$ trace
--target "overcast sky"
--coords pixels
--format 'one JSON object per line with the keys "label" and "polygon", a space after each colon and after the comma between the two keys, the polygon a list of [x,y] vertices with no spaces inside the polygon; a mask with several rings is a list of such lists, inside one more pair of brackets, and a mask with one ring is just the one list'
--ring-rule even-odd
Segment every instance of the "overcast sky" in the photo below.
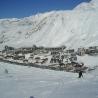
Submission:
{"label": "overcast sky", "polygon": [[70,10],[72,9],[82,2],[88,2],[91,0],[0,0],[0,18],[20,18],[25,17],[38,13],[39,13],[55,10]]}

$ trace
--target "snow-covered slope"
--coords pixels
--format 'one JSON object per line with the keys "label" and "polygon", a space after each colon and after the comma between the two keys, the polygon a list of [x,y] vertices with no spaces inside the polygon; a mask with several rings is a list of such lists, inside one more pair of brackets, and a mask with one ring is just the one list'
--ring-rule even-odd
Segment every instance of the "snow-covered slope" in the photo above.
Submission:
{"label": "snow-covered slope", "polygon": [[[36,68],[24,66],[14,65],[9,64],[0,62],[0,98],[30,98],[30,96],[33,96],[35,98],[98,98],[98,69],[89,73],[87,73],[83,74],[84,77],[80,79],[76,78],[78,77],[78,74],[76,73],[71,73],[60,71],[44,70]],[[8,70],[8,74],[4,72],[6,68]]]}
{"label": "snow-covered slope", "polygon": [[98,26],[97,28],[98,22],[98,0],[93,0],[88,3],[83,3],[77,6],[77,7],[70,11],[54,11],[41,14],[39,14],[32,16],[20,19],[12,18],[14,19],[0,19],[0,50],[3,46],[7,45],[15,47],[30,46],[31,46],[34,44],[38,45],[39,46],[49,46],[47,47],[56,46],[65,45],[69,47],[76,48],[82,46],[86,46],[97,45],[98,41]]}

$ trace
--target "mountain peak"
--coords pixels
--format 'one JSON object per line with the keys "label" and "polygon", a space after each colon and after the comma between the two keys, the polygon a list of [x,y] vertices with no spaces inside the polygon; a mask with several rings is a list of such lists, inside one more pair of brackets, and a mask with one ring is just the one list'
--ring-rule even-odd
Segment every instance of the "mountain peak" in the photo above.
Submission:
{"label": "mountain peak", "polygon": [[98,0],[92,0],[89,2],[84,2],[78,5],[75,9],[76,10],[87,10],[98,9]]}
{"label": "mountain peak", "polygon": [[98,26],[97,28],[98,22],[98,13],[97,8],[98,10],[97,4],[98,6],[98,2],[97,0],[93,0],[88,3],[83,3],[81,4],[71,11],[56,11],[48,12],[43,14],[39,14],[32,16],[20,19],[4,19],[0,20],[0,48],[5,47],[3,46],[7,45],[15,47],[18,47],[33,46],[34,44],[40,46],[53,47],[62,45],[66,45],[68,47],[76,48],[82,46],[84,47],[85,46],[97,45],[98,41]]}

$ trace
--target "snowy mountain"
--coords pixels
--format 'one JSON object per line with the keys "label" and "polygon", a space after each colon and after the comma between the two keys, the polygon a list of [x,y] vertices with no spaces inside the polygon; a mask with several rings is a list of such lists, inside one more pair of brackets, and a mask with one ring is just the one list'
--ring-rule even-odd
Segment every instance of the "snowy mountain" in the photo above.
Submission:
{"label": "snowy mountain", "polygon": [[82,3],[72,10],[64,11],[54,11],[41,14],[34,15],[34,16],[27,17],[20,19],[15,18],[11,19],[0,19],[0,49],[1,49],[6,45],[12,46],[15,47],[32,46],[35,44],[39,46],[46,46],[51,47],[55,46],[66,45],[67,47],[76,48],[81,46],[85,46],[97,45],[98,41],[98,26],[97,28],[98,22],[98,0],[93,0],[88,3]]}
{"label": "snowy mountain", "polygon": [[[65,45],[72,48],[76,48],[81,46],[85,47],[88,46],[97,45],[98,41],[98,32],[97,34],[98,28],[97,26],[98,22],[98,0],[93,0],[88,3],[83,3],[78,6],[71,11],[54,11],[41,14],[20,19],[12,18],[14,19],[0,19],[0,49],[1,49],[6,45],[12,46],[14,47],[31,46],[35,44],[39,46],[44,46],[51,47],[56,46]],[[71,73],[63,71],[56,71],[45,69],[45,70],[28,66],[22,66],[10,64],[2,62],[0,62],[0,98],[31,98],[30,96],[34,96],[32,98],[98,98],[98,56],[95,56],[86,55],[82,56],[78,56],[78,61],[80,62],[84,62],[84,64],[94,70],[88,71],[85,73],[83,73],[83,78],[79,79],[78,77],[78,73]],[[5,71],[8,70],[8,72]]]}

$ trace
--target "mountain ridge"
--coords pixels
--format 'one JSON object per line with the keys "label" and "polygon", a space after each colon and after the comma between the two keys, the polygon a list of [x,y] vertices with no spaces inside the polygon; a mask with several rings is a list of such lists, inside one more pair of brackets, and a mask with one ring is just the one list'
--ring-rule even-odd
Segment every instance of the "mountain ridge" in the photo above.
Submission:
{"label": "mountain ridge", "polygon": [[97,0],[93,0],[88,3],[83,3],[78,6],[72,10],[62,11],[55,11],[47,12],[42,14],[40,13],[36,15],[19,19],[15,18],[11,19],[0,19],[0,49],[1,49],[6,45],[12,46],[15,47],[22,47],[26,46],[26,47],[35,45],[49,47],[54,47],[58,46],[65,45],[70,48],[84,47],[93,45],[97,45],[98,41],[97,39],[98,37],[97,31],[98,31],[97,27],[98,21],[98,5],[97,7],[98,2]]}

